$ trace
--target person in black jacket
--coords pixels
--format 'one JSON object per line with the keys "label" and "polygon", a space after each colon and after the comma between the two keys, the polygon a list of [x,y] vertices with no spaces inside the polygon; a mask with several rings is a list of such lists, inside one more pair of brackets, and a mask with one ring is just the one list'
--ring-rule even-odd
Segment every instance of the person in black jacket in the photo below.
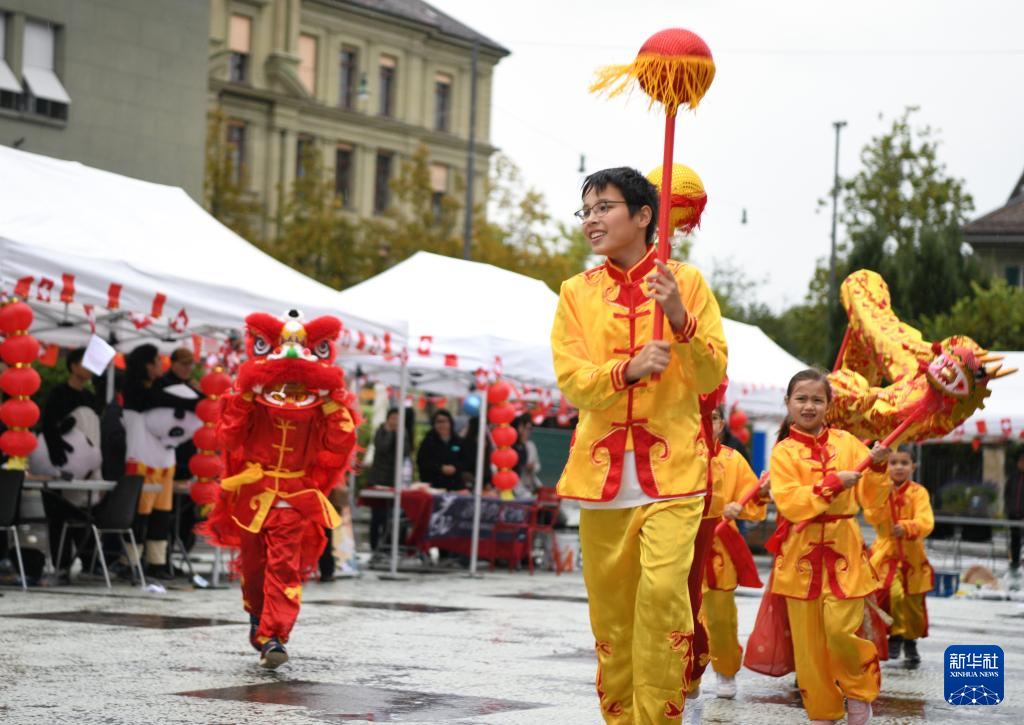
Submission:
{"label": "person in black jacket", "polygon": [[[1024,519],[1024,449],[1018,455],[1015,469],[1008,475],[1004,491],[1004,509],[1006,518],[1018,521]],[[1018,527],[1011,527],[1010,532],[1009,548],[1010,568],[1011,574],[1016,577],[1020,575],[1022,529]]]}
{"label": "person in black jacket", "polygon": [[461,453],[463,442],[454,431],[454,420],[447,410],[442,409],[435,412],[432,418],[432,428],[424,437],[417,454],[417,462],[420,479],[437,489],[458,490],[465,488],[460,475],[461,469]]}
{"label": "person in black jacket", "polygon": [[[386,419],[375,432],[373,444],[374,448],[373,459],[367,478],[368,486],[394,486],[395,464],[399,412],[397,408],[392,408],[387,411]],[[388,506],[376,506],[371,509],[371,522],[369,534],[371,549],[375,551],[383,536],[389,512]],[[411,458],[411,439],[406,429],[403,458]]]}
{"label": "person in black jacket", "polygon": [[[469,421],[465,434],[461,455],[461,473],[465,488],[473,489],[475,484],[480,417],[472,417]],[[490,438],[489,430],[485,434],[485,454],[483,464],[483,488],[489,487],[491,482],[491,465],[490,458],[493,448]]]}

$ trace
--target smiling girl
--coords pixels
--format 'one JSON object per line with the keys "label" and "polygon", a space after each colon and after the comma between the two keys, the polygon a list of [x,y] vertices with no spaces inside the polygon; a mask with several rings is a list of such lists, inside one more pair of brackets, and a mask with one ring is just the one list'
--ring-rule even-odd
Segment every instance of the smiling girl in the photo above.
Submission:
{"label": "smiling girl", "polygon": [[[795,375],[789,383],[786,396],[787,418],[770,460],[771,492],[779,513],[779,526],[768,546],[776,555],[771,591],[786,597],[798,681],[807,714],[813,723],[829,723],[842,718],[847,697],[850,725],[862,725],[871,719],[871,703],[879,695],[880,671],[875,644],[856,635],[863,622],[864,598],[881,584],[869,563],[855,516],[861,507],[877,507],[885,503],[889,490],[886,466],[890,450],[877,444],[871,451],[852,434],[826,426],[826,414],[833,395],[825,372],[809,368]],[[873,465],[862,475],[854,469],[869,454]]]}

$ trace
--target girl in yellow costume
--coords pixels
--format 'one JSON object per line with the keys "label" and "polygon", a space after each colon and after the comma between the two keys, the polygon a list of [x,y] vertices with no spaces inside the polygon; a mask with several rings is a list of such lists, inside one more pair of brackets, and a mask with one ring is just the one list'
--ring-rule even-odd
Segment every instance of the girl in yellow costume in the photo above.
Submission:
{"label": "girl in yellow costume", "polygon": [[861,506],[877,507],[885,503],[889,488],[884,466],[890,451],[877,444],[870,452],[872,467],[862,475],[854,470],[870,451],[852,434],[824,425],[832,393],[825,373],[812,369],[799,372],[789,383],[786,398],[788,417],[770,459],[771,492],[779,513],[779,526],[768,545],[776,554],[771,591],[786,597],[797,676],[806,712],[813,723],[829,723],[844,717],[843,695],[847,698],[848,725],[862,725],[871,719],[871,704],[880,691],[880,668],[875,644],[856,635],[863,622],[865,597],[881,585],[870,565],[855,516]]}
{"label": "girl in yellow costume", "polygon": [[[703,617],[707,628],[710,648],[710,662],[718,677],[716,693],[719,698],[732,699],[736,694],[735,676],[741,666],[742,650],[738,640],[738,618],[734,593],[738,583],[737,568],[722,538],[715,535],[705,569]],[[762,521],[766,515],[766,505],[769,500],[769,482],[766,476],[760,486],[757,495],[745,505],[738,503],[744,494],[758,484],[758,478],[740,453],[722,444],[712,461],[717,499],[719,490],[723,504],[720,514],[729,521],[729,526],[739,534],[734,520]],[[716,438],[720,438],[724,429],[724,407],[720,406],[711,414]]]}
{"label": "girl in yellow costume", "polygon": [[887,501],[880,507],[865,509],[865,516],[876,528],[878,537],[872,546],[871,564],[883,579],[881,605],[893,618],[889,641],[889,658],[896,661],[903,653],[909,665],[916,667],[920,662],[916,641],[928,635],[928,619],[924,595],[934,587],[934,574],[925,552],[924,541],[934,528],[934,519],[928,491],[925,487],[911,480],[915,467],[909,447],[901,446],[890,456],[888,468],[892,489]]}
{"label": "girl in yellow costume", "polygon": [[[655,188],[635,169],[621,168],[595,172],[583,184],[583,207],[577,214],[594,252],[607,257],[606,263],[563,282],[552,331],[554,364],[561,391],[581,411],[567,463],[558,485],[559,495],[581,500],[580,536],[598,664],[597,687],[603,719],[616,725],[680,722],[693,663],[693,621],[686,582],[708,489],[707,452],[700,434],[699,394],[712,392],[725,376],[726,348],[718,304],[698,271],[687,264],[657,262],[652,244],[659,200]],[[657,301],[672,327],[668,341],[651,339]]]}

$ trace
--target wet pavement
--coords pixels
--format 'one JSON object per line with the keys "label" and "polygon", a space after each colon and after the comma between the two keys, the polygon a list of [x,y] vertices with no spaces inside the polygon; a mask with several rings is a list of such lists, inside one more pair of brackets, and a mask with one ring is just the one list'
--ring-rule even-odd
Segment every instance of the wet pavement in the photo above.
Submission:
{"label": "wet pavement", "polygon": [[[383,582],[371,571],[361,578],[305,586],[303,610],[289,646],[292,659],[274,673],[260,669],[247,641],[248,625],[237,588],[149,595],[121,584],[111,594],[96,584],[21,592],[6,588],[0,601],[0,722],[5,724],[92,725],[148,724],[273,725],[383,722],[494,725],[587,725],[600,723],[592,680],[595,663],[587,618],[586,594],[579,574],[513,573],[499,571],[474,580],[456,573]],[[928,600],[932,635],[920,644],[924,662],[917,671],[883,662],[883,694],[877,703],[875,723],[1024,723],[1024,697],[1012,687],[1024,674],[1024,611],[1018,603],[951,598]],[[705,678],[705,694],[688,703],[684,723],[807,723],[791,676],[773,679],[742,670],[738,677],[739,695],[733,702],[714,698],[714,673]],[[1006,701],[991,707],[952,706],[943,701],[943,650],[953,644],[999,644],[1005,651]],[[751,629],[759,602],[758,592],[743,591],[737,598],[742,643]]]}

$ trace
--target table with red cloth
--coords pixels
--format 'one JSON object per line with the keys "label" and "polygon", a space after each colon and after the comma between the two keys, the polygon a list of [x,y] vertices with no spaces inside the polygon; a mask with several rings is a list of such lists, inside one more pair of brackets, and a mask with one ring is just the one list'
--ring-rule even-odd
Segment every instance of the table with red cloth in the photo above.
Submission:
{"label": "table with red cloth", "polygon": [[[448,552],[470,556],[473,526],[474,497],[470,494],[439,492],[422,489],[403,489],[401,501],[403,514],[411,524],[403,544],[426,553],[432,546]],[[494,497],[482,497],[481,502],[480,537],[478,557],[487,560],[496,559],[518,561],[527,555],[525,528],[530,518],[530,512],[535,503],[532,499],[504,500]],[[389,487],[369,487],[361,492],[357,504],[370,507],[393,507],[393,489]],[[521,524],[523,528],[504,528],[498,532],[496,546],[491,534],[497,521],[509,524]]]}

